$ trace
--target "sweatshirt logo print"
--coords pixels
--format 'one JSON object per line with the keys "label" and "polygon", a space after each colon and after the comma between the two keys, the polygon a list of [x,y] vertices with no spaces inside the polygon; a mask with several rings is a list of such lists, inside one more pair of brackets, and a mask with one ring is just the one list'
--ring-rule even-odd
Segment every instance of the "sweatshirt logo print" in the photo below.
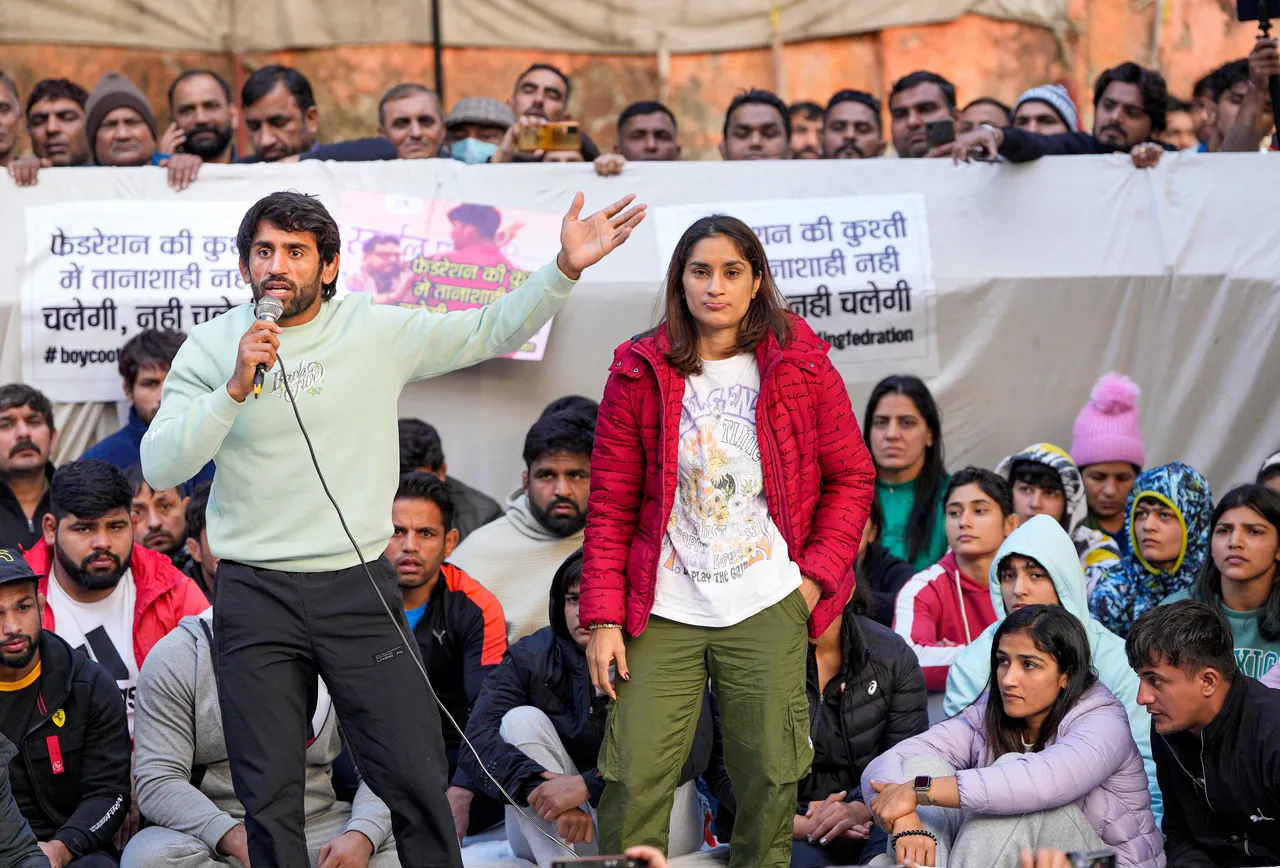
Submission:
{"label": "sweatshirt logo print", "polygon": [[[304,361],[295,364],[293,370],[287,371],[289,390],[295,398],[304,394],[317,395],[322,392],[325,373],[324,367],[319,361]],[[284,387],[284,379],[281,375],[281,371],[277,368],[271,372],[271,395],[287,401],[288,397]]]}
{"label": "sweatshirt logo print", "polygon": [[1253,814],[1249,817],[1254,824],[1265,821],[1268,822],[1274,822],[1274,818],[1267,817],[1260,808],[1257,814]]}

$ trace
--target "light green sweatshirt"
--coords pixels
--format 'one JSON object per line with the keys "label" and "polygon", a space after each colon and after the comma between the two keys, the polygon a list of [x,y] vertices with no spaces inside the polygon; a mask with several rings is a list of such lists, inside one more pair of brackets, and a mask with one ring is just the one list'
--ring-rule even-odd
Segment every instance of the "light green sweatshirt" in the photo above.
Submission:
{"label": "light green sweatshirt", "polygon": [[312,322],[281,330],[278,365],[267,375],[262,395],[237,404],[224,387],[234,368],[238,343],[254,320],[254,306],[247,303],[194,328],[176,356],[164,385],[161,407],[140,445],[145,480],[156,490],[169,489],[193,477],[211,459],[217,464],[206,517],[210,548],[216,556],[264,568],[296,572],[335,571],[359,563],[317,476],[279,375],[283,365],[322,470],[366,561],[380,557],[391,537],[391,504],[398,484],[397,404],[405,382],[432,377],[516,350],[554,315],[575,285],[552,262],[533,274],[525,284],[487,307],[441,314],[374,304],[366,293],[325,302]]}

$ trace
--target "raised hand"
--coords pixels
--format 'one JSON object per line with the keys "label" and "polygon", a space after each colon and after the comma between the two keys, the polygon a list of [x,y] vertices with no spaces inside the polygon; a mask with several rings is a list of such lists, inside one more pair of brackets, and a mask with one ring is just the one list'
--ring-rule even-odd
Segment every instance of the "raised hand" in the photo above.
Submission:
{"label": "raised hand", "polygon": [[586,268],[594,264],[626,241],[632,231],[644,218],[647,206],[643,204],[627,207],[636,197],[630,194],[583,219],[579,218],[584,202],[584,196],[580,191],[575,196],[568,212],[562,221],[561,236],[562,249],[557,256],[557,264],[565,275],[576,280]]}

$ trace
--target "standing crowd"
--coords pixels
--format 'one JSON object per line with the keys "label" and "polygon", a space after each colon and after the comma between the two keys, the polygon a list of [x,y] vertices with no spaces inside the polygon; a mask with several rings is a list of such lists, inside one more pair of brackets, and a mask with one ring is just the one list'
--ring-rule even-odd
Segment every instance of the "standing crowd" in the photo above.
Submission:
{"label": "standing crowd", "polygon": [[[322,117],[311,84],[297,69],[272,63],[251,72],[237,95],[224,77],[211,69],[187,69],[168,87],[167,126],[141,89],[119,72],[106,72],[91,90],[66,78],[43,78],[23,97],[13,79],[0,71],[0,163],[19,185],[35,185],[42,168],[88,166],[165,166],[170,186],[180,190],[197,181],[203,163],[289,163],[305,160],[364,161],[451,158],[470,164],[513,162],[591,162],[600,175],[617,175],[628,161],[674,161],[683,158],[679,124],[672,110],[654,99],[631,103],[618,114],[614,151],[605,153],[572,119],[568,107],[573,85],[569,75],[552,64],[535,63],[519,75],[506,98],[462,97],[447,111],[435,91],[415,81],[396,84],[380,97],[373,136],[323,144],[320,135]],[[1048,83],[1027,89],[1011,107],[982,94],[961,104],[954,84],[934,71],[916,71],[894,82],[884,105],[878,95],[842,88],[824,103],[802,100],[789,105],[769,90],[744,88],[726,107],[719,153],[724,160],[791,159],[847,159],[949,157],[1022,163],[1050,155],[1128,152],[1137,167],[1155,166],[1164,151],[1228,152],[1257,150],[1264,143],[1275,149],[1268,81],[1280,72],[1280,50],[1275,39],[1259,38],[1249,57],[1227,63],[1196,82],[1189,101],[1170,94],[1161,73],[1129,61],[1104,71],[1094,83],[1092,129],[1082,127],[1083,115],[1064,86]],[[950,137],[930,138],[930,124],[950,122]],[[567,133],[544,139],[537,134],[548,124],[562,125]],[[247,136],[250,152],[240,153],[235,142],[240,132]]]}

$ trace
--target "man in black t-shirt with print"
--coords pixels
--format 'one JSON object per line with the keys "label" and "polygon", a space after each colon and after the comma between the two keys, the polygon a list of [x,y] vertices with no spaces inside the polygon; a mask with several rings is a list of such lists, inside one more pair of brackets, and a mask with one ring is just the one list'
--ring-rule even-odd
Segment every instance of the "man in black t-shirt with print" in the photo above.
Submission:
{"label": "man in black t-shirt with print", "polygon": [[0,549],[0,731],[18,750],[9,763],[9,778],[17,807],[30,826],[52,868],[111,868],[119,863],[111,840],[128,813],[130,794],[130,743],[125,705],[114,679],[98,664],[54,634],[41,629],[41,613],[46,601],[38,592],[38,579],[17,549]]}

